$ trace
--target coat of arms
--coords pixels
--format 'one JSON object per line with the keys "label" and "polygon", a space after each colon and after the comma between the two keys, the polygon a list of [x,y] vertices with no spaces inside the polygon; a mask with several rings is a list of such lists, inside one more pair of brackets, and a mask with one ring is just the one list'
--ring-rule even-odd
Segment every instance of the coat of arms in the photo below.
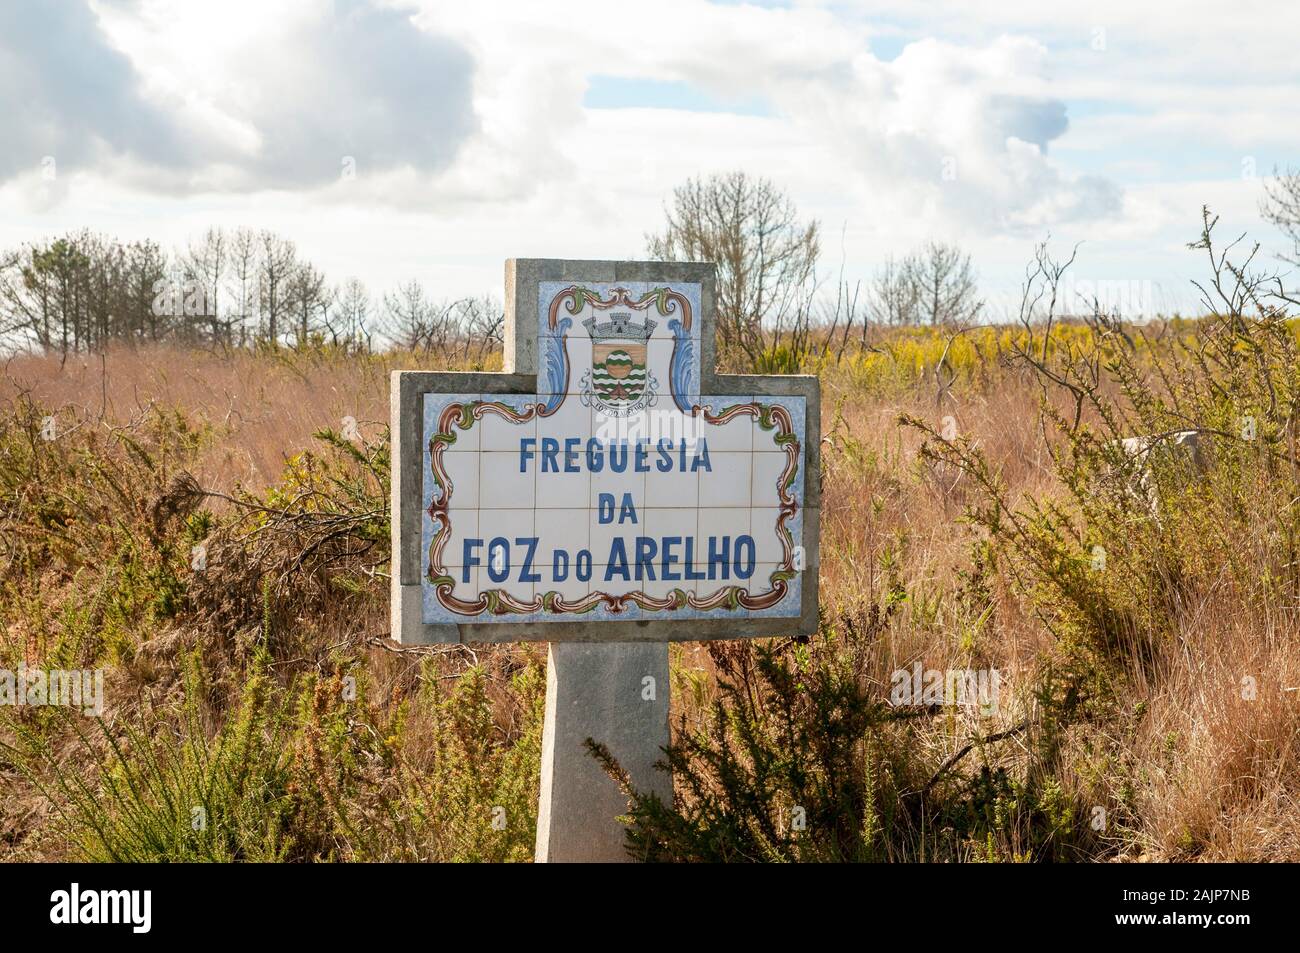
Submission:
{"label": "coat of arms", "polygon": [[592,367],[582,378],[582,401],[611,416],[624,417],[637,412],[655,402],[657,382],[647,367],[648,340],[657,323],[646,318],[638,324],[629,312],[611,312],[607,321],[599,322],[593,317],[583,321],[592,342]]}

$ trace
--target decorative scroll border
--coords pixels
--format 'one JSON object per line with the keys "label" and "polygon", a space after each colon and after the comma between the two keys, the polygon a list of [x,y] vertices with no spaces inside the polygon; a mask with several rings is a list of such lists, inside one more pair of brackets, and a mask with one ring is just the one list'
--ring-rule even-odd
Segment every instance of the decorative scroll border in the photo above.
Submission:
{"label": "decorative scroll border", "polygon": [[635,301],[631,300],[631,293],[627,288],[615,287],[607,300],[591,289],[575,284],[558,292],[548,306],[546,332],[542,337],[543,376],[548,387],[547,413],[553,413],[563,400],[568,388],[570,373],[567,345],[567,334],[573,322],[573,317],[560,317],[559,310],[563,304],[569,315],[576,316],[588,305],[597,310],[606,311],[619,306],[643,312],[653,303],[661,316],[668,317],[681,311],[682,319],[672,318],[667,324],[673,335],[673,351],[670,363],[670,389],[675,403],[683,413],[691,415],[690,372],[695,363],[695,346],[690,334],[693,320],[690,302],[683,294],[666,287],[654,288]]}
{"label": "decorative scroll border", "polygon": [[800,507],[792,492],[799,466],[800,444],[789,409],[781,405],[753,402],[728,406],[715,416],[710,408],[695,404],[687,411],[692,418],[701,415],[707,423],[720,425],[742,416],[754,417],[762,431],[774,431],[773,440],[786,453],[786,464],[777,484],[780,505],[776,523],[784,560],[768,579],[769,590],[752,596],[744,586],[726,586],[703,598],[679,588],[664,597],[650,597],[640,590],[616,596],[594,592],[571,602],[553,590],[524,603],[499,588],[480,593],[478,601],[466,601],[453,596],[455,581],[441,561],[452,530],[448,509],[454,485],[442,461],[447,448],[457,441],[456,431],[466,432],[487,415],[496,415],[516,425],[551,413],[541,401],[528,402],[518,410],[499,400],[477,400],[450,404],[441,411],[437,431],[429,440],[431,474],[436,488],[427,514],[439,527],[428,548],[428,578],[440,605],[456,614],[466,616],[544,613],[581,615],[605,606],[612,615],[623,612],[633,605],[649,611],[737,609],[760,610],[774,606],[784,598],[795,575],[795,543],[789,525]]}

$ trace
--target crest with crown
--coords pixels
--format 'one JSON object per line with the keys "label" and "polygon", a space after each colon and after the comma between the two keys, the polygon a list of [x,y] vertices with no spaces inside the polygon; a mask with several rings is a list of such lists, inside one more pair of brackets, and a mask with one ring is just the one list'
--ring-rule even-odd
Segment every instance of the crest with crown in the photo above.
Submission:
{"label": "crest with crown", "polygon": [[646,317],[639,323],[634,320],[634,315],[629,312],[609,312],[609,320],[599,323],[595,317],[588,318],[583,322],[593,342],[615,341],[644,343],[648,341],[656,325],[654,321]]}
{"label": "crest with crown", "polygon": [[634,308],[628,311],[609,311],[607,320],[599,321],[593,316],[582,322],[592,340],[592,367],[583,377],[583,402],[607,413],[621,417],[637,411],[654,401],[656,383],[647,365],[648,342],[657,323],[645,317],[634,321]]}

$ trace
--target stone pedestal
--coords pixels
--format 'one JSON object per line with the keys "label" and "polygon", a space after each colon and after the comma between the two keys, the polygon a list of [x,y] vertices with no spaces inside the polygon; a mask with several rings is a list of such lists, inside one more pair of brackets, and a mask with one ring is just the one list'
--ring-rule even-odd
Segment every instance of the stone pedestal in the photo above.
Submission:
{"label": "stone pedestal", "polygon": [[586,747],[586,738],[605,744],[630,777],[636,790],[654,790],[667,801],[672,795],[669,775],[653,768],[669,741],[669,668],[667,643],[553,643],[549,644],[545,719],[542,749],[540,798],[535,859],[539,862],[626,862],[631,860],[624,848],[626,826],[615,818],[627,812],[627,800]]}

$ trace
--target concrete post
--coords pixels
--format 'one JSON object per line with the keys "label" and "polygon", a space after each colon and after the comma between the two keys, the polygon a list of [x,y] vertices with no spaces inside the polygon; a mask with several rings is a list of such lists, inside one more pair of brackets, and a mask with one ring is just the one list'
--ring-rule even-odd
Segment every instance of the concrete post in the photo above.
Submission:
{"label": "concrete post", "polygon": [[654,790],[667,801],[672,795],[669,775],[652,767],[669,743],[669,670],[667,642],[609,643],[549,643],[545,719],[542,749],[540,797],[535,858],[537,862],[630,862],[624,847],[626,826],[615,818],[626,813],[627,800],[584,745],[588,737],[606,745],[639,790]]}

